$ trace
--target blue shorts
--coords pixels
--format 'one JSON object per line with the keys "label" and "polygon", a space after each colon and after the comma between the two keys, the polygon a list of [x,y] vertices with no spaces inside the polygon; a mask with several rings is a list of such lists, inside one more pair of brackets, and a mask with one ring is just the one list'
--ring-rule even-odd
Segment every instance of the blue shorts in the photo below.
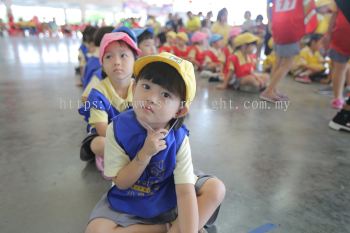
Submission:
{"label": "blue shorts", "polygon": [[287,58],[293,57],[299,54],[300,48],[299,42],[294,42],[296,43],[284,44],[275,44],[274,46],[274,50],[276,54],[278,57]]}
{"label": "blue shorts", "polygon": [[347,63],[349,61],[350,57],[350,56],[347,56],[340,53],[333,49],[330,49],[328,54],[331,59],[336,62],[341,63]]}

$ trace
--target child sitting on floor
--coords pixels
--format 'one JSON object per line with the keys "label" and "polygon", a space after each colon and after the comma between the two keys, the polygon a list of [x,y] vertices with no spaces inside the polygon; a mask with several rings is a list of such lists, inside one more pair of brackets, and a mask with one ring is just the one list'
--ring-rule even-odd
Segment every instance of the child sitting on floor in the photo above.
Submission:
{"label": "child sitting on floor", "polygon": [[157,52],[156,46],[155,45],[154,32],[152,28],[142,28],[144,29],[136,28],[138,29],[134,29],[134,31],[137,37],[137,43],[138,47],[142,52],[140,56],[144,56],[156,54]]}
{"label": "child sitting on floor", "polygon": [[184,32],[178,32],[176,38],[176,45],[174,48],[174,54],[179,57],[183,59],[187,59],[189,51],[189,46],[188,48],[187,44],[189,40],[187,34]]}
{"label": "child sitting on floor", "polygon": [[107,77],[98,83],[91,91],[85,104],[79,109],[79,113],[83,115],[88,124],[88,135],[83,141],[81,146],[80,155],[81,160],[88,161],[95,159],[97,168],[103,172],[104,145],[107,127],[111,120],[121,112],[129,108],[132,98],[132,73],[134,62],[141,51],[137,48],[136,44],[126,33],[120,32],[106,33],[101,42],[99,57],[99,61]]}
{"label": "child sitting on floor", "polygon": [[218,207],[224,198],[225,190],[224,184],[216,178],[208,176],[194,176],[188,132],[183,123],[184,117],[188,112],[195,95],[196,85],[193,65],[189,62],[168,53],[162,53],[158,55],[147,56],[139,59],[135,62],[134,73],[136,80],[133,90],[134,94],[133,109],[122,113],[116,117],[108,127],[107,131],[105,155],[105,175],[113,178],[114,184],[97,204],[90,216],[90,220],[85,233],[121,231],[122,232],[150,232],[154,233],[169,232],[178,232],[197,233],[210,220],[211,216],[217,216]]}
{"label": "child sitting on floor", "polygon": [[305,47],[300,51],[298,58],[301,62],[298,62],[298,66],[292,71],[295,77],[295,81],[303,83],[311,83],[313,79],[319,79],[327,77],[324,57],[320,53],[322,34],[313,34],[309,36],[309,37]]}
{"label": "child sitting on floor", "polygon": [[222,36],[218,34],[213,34],[210,39],[209,41],[210,47],[209,49],[204,51],[203,53],[204,59],[203,66],[203,70],[201,71],[199,76],[203,78],[209,78],[209,81],[219,81],[223,76],[223,70],[226,60],[225,54],[222,48],[222,42],[223,36]]}
{"label": "child sitting on floor", "polygon": [[229,84],[231,79],[235,77],[237,81],[239,87],[245,86],[249,86],[258,89],[256,90],[261,90],[265,88],[269,79],[269,75],[265,73],[256,73],[256,48],[259,38],[251,33],[247,32],[237,36],[234,41],[234,43],[236,50],[234,54],[230,56],[227,62],[227,68],[228,72],[225,78],[223,83],[217,86],[217,88],[222,89],[226,89]]}
{"label": "child sitting on floor", "polygon": [[196,69],[199,70],[203,69],[202,68],[203,63],[204,59],[203,51],[204,51],[203,47],[204,43],[208,36],[208,35],[202,32],[198,31],[197,31],[192,35],[191,40],[192,44],[189,49],[188,58],[188,60],[194,64]]}
{"label": "child sitting on floor", "polygon": [[166,33],[166,43],[165,43],[160,47],[159,48],[159,53],[164,52],[174,53],[174,49],[176,42],[176,33],[174,31],[170,31]]}

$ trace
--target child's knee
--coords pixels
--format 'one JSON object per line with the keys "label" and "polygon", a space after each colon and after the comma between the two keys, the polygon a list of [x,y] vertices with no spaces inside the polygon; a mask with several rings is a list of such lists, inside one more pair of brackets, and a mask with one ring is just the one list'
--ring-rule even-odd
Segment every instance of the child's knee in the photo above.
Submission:
{"label": "child's knee", "polygon": [[101,154],[102,152],[102,155],[104,150],[105,144],[105,137],[99,136],[95,138],[94,138],[91,143],[91,147],[90,145],[92,151],[93,151],[95,155],[97,154]]}
{"label": "child's knee", "polygon": [[226,190],[224,183],[219,179],[217,178],[211,178],[207,180],[203,186],[202,194],[208,196],[211,200],[216,202],[217,203],[221,203],[223,200],[225,196]]}
{"label": "child's knee", "polygon": [[95,138],[94,138],[92,142],[97,145],[103,147],[104,147],[105,141],[105,137],[99,136]]}

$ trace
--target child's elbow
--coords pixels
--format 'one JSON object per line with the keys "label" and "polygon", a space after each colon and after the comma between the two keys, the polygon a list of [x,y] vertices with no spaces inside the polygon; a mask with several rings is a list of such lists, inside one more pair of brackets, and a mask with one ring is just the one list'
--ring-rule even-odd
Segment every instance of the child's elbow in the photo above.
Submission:
{"label": "child's elbow", "polygon": [[126,189],[130,188],[130,186],[126,184],[125,184],[119,180],[118,179],[116,176],[113,180],[114,183],[117,188],[121,190],[128,190]]}

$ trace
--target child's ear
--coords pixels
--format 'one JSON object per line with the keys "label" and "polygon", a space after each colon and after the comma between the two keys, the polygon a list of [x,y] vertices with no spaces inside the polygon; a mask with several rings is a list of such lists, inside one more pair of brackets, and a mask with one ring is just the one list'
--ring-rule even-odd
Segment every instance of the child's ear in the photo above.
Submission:
{"label": "child's ear", "polygon": [[176,114],[176,116],[174,117],[179,118],[184,117],[188,112],[189,110],[187,106],[183,106],[185,107],[181,107]]}

